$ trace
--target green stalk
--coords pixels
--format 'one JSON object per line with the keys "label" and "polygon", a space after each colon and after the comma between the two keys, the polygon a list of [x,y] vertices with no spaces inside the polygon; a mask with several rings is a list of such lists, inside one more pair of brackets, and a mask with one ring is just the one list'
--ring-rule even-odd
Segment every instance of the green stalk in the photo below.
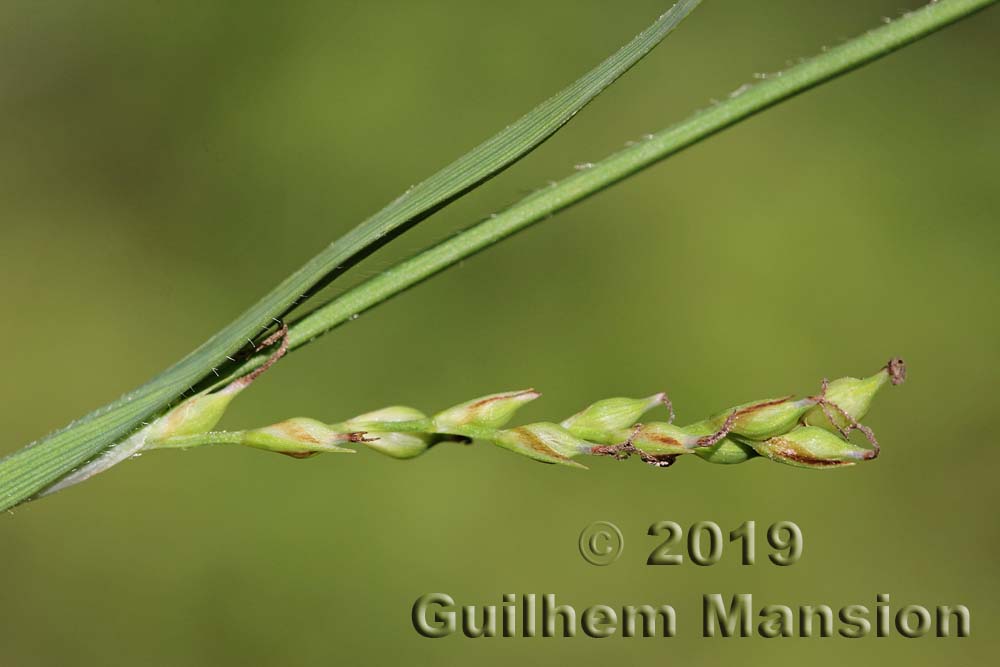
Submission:
{"label": "green stalk", "polygon": [[185,449],[203,446],[230,445],[239,445],[244,443],[245,436],[242,431],[211,431],[203,433],[175,437],[167,440],[151,443],[145,449]]}
{"label": "green stalk", "polygon": [[[586,170],[575,173],[552,186],[531,195],[502,212],[364,282],[290,326],[289,345],[292,350],[306,344],[350,319],[468,257],[535,223],[545,219],[670,156],[767,108],[888,54],[992,4],[998,0],[941,0],[869,32],[731,96],[724,101],[614,154]],[[232,375],[244,374],[260,365],[267,358],[263,355],[251,360]]]}

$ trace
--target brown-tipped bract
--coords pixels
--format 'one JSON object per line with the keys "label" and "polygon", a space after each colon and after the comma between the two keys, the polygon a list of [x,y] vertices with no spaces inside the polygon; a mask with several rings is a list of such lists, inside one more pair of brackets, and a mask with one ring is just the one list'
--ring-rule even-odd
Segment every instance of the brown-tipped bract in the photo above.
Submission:
{"label": "brown-tipped bract", "polygon": [[730,429],[732,433],[752,439],[760,440],[788,432],[817,401],[808,398],[796,400],[790,395],[782,398],[768,399],[747,403],[723,411],[706,421],[714,429],[720,429],[725,422],[733,416]]}
{"label": "brown-tipped bract", "polygon": [[802,422],[807,425],[811,425],[832,431],[842,431],[852,426],[852,421],[857,422],[863,419],[869,411],[874,397],[887,382],[897,386],[906,380],[906,368],[902,359],[894,358],[871,377],[861,379],[850,377],[843,377],[829,383],[826,387],[824,398],[834,406],[815,405],[803,417]]}
{"label": "brown-tipped bract", "polygon": [[828,430],[813,426],[797,427],[787,434],[773,437],[763,442],[749,443],[759,454],[772,460],[794,466],[821,469],[854,465],[862,461],[874,458],[877,454],[875,450],[862,448]]}
{"label": "brown-tipped bract", "polygon": [[426,416],[421,412],[413,408],[402,406],[393,406],[364,414],[347,421],[343,425],[348,431],[357,431],[370,432],[370,436],[364,442],[365,446],[386,455],[400,459],[407,459],[415,457],[427,450],[433,441],[433,436],[426,432],[392,431],[392,427],[400,428],[402,423],[414,424],[426,420]]}
{"label": "brown-tipped bract", "polygon": [[355,453],[352,449],[341,447],[334,443],[357,442],[363,438],[362,434],[340,432],[317,420],[306,418],[293,418],[288,420],[258,429],[243,432],[240,444],[301,458],[307,457],[318,453]]}
{"label": "brown-tipped bract", "polygon": [[561,426],[553,423],[536,423],[510,429],[498,431],[494,438],[495,444],[538,461],[568,465],[581,468],[585,466],[571,460],[571,457],[588,452],[591,448],[588,443],[574,436]]}
{"label": "brown-tipped bract", "polygon": [[489,395],[460,404],[436,414],[433,418],[434,425],[439,432],[475,435],[483,430],[500,428],[510,420],[518,409],[528,402],[536,399],[541,395],[533,389]]}

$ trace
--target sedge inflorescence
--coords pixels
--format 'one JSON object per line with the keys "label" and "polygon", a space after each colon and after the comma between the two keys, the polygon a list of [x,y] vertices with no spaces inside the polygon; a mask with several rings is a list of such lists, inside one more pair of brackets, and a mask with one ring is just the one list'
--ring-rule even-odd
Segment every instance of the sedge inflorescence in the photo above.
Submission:
{"label": "sedge inflorescence", "polygon": [[[201,394],[185,401],[153,425],[145,449],[184,448],[215,444],[237,444],[303,458],[320,453],[354,453],[350,445],[360,445],[398,459],[414,458],[439,443],[485,441],[543,463],[583,467],[576,459],[587,454],[624,460],[635,456],[654,467],[667,467],[686,454],[714,463],[733,464],[759,457],[794,466],[822,469],[848,466],[876,458],[881,450],[872,430],[861,423],[878,391],[887,384],[902,384],[907,373],[902,359],[895,358],[867,378],[846,377],[822,382],[820,393],[800,398],[787,396],[744,403],[685,426],[675,425],[672,405],[665,392],[639,398],[620,397],[601,400],[560,422],[539,422],[513,427],[506,427],[518,409],[541,395],[532,389],[493,394],[468,401],[429,416],[410,406],[391,406],[333,424],[301,416],[260,428],[238,431],[212,431],[231,400],[251,383],[241,379],[218,391]],[[661,406],[670,413],[666,421],[641,421],[645,414]],[[868,440],[864,446],[851,441],[850,435],[857,429]]]}

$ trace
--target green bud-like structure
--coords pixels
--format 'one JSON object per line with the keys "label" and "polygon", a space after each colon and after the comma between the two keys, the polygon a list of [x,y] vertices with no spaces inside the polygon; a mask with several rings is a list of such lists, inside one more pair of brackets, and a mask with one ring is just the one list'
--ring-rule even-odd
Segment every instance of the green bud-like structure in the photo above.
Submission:
{"label": "green bud-like structure", "polygon": [[498,431],[493,438],[494,443],[504,448],[545,463],[555,463],[584,468],[582,464],[572,461],[571,457],[590,452],[592,445],[577,438],[561,426],[553,423],[536,423],[510,429]]}
{"label": "green bud-like structure", "polygon": [[561,426],[577,437],[598,442],[610,432],[627,428],[637,423],[643,414],[659,405],[670,405],[665,393],[661,392],[648,397],[636,399],[619,397],[599,401],[561,422]]}
{"label": "green bud-like structure", "polygon": [[433,425],[438,432],[476,437],[490,430],[502,427],[511,419],[516,411],[525,404],[538,398],[541,394],[531,389],[489,395],[460,404],[439,413],[433,417]]}
{"label": "green bud-like structure", "polygon": [[743,462],[759,455],[749,446],[737,441],[734,436],[723,434],[707,420],[685,427],[679,427],[671,423],[655,422],[638,425],[631,429],[618,431],[603,439],[621,443],[613,446],[603,445],[594,447],[590,453],[597,455],[608,455],[623,458],[633,453],[638,454],[645,461],[654,465],[670,466],[679,455],[694,454],[711,463],[731,464]]}
{"label": "green bud-like structure", "polygon": [[794,466],[819,469],[849,466],[875,457],[877,451],[860,447],[828,430],[814,426],[802,426],[782,435],[773,437],[765,441],[751,444],[756,452],[772,460]]}
{"label": "green bud-like structure", "polygon": [[434,441],[434,436],[426,432],[381,430],[408,426],[412,428],[427,421],[426,415],[413,408],[402,406],[394,406],[364,414],[343,423],[346,430],[372,433],[363,443],[369,448],[394,458],[405,459],[416,457],[428,449]]}
{"label": "green bud-like structure", "polygon": [[637,426],[629,432],[628,430],[618,431],[618,437],[625,436],[622,440],[630,440],[633,446],[638,450],[656,456],[667,456],[685,454],[691,452],[697,445],[700,436],[688,432],[682,428],[666,422],[651,422]]}
{"label": "green bud-like structure", "polygon": [[817,426],[832,431],[842,431],[851,427],[853,422],[858,422],[866,416],[874,398],[881,388],[890,383],[894,386],[904,383],[906,376],[906,368],[902,359],[894,358],[885,366],[872,376],[862,379],[850,377],[839,378],[826,385],[824,398],[839,409],[824,409],[822,404],[815,406],[806,413],[802,420],[804,424]]}
{"label": "green bud-like structure", "polygon": [[[724,437],[715,444],[697,448],[693,452],[698,457],[710,463],[730,465],[741,463],[758,456],[757,452],[749,445],[739,442],[733,437]],[[686,431],[694,435],[705,437],[711,436],[716,430],[708,419],[685,427]]]}
{"label": "green bud-like structure", "polygon": [[359,434],[340,432],[317,420],[306,418],[293,418],[279,423],[258,429],[242,432],[239,444],[284,454],[298,458],[305,458],[318,453],[356,453],[352,449],[339,446],[335,443],[356,442],[362,440]]}
{"label": "green bud-like structure", "polygon": [[224,392],[206,393],[197,395],[184,401],[153,423],[149,429],[148,440],[158,441],[176,437],[192,435],[209,431],[218,424],[231,402],[239,392]]}
{"label": "green bud-like structure", "polygon": [[761,440],[787,432],[796,426],[805,413],[817,403],[813,397],[797,400],[790,396],[780,398],[770,399],[743,404],[719,413],[706,421],[715,430],[721,428],[728,419],[732,419],[730,432],[750,439]]}

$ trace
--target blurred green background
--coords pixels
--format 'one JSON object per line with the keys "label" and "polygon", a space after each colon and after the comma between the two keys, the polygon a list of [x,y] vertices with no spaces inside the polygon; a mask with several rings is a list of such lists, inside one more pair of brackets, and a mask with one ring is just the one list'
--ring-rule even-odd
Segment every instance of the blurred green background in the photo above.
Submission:
{"label": "blurred green background", "polygon": [[[494,391],[534,386],[546,394],[519,415],[520,420],[560,419],[599,397],[669,391],[684,422],[741,401],[815,389],[821,377],[869,374],[894,354],[909,361],[910,382],[881,395],[869,420],[885,447],[879,461],[843,471],[809,471],[757,461],[729,468],[686,459],[670,470],[595,460],[589,472],[543,466],[488,446],[442,446],[408,463],[366,452],[299,461],[263,452],[224,448],[151,454],[64,493],[17,509],[0,523],[0,665],[88,665],[530,664],[555,658],[585,665],[669,659],[684,664],[932,664],[985,661],[998,650],[996,437],[997,293],[1000,10],[994,9],[751,120],[469,261],[289,357],[235,404],[224,426],[255,426],[302,414],[332,421],[395,402],[431,410]],[[514,119],[624,43],[668,6],[655,0],[511,2],[49,2],[6,0],[0,7],[0,240],[3,370],[0,379],[5,454],[139,384],[193,348],[323,246],[408,187]],[[534,155],[374,256],[341,284],[350,284],[567,173],[724,96],[759,72],[772,72],[921,4],[913,0],[748,3],[706,2],[673,36]],[[441,591],[466,604],[498,604],[502,593],[552,592],[573,605],[671,603],[680,615],[678,639],[422,640],[410,626],[410,606],[420,594]],[[960,603],[973,610],[970,639],[700,639],[701,594],[755,593],[755,603],[874,604],[875,593],[890,592],[894,605]],[[645,567],[648,524],[663,519],[720,523],[796,521],[805,533],[805,556],[794,567],[739,566],[735,548],[716,567]],[[625,533],[626,554],[610,568],[590,567],[576,552],[579,531],[599,518],[616,522]]]}

